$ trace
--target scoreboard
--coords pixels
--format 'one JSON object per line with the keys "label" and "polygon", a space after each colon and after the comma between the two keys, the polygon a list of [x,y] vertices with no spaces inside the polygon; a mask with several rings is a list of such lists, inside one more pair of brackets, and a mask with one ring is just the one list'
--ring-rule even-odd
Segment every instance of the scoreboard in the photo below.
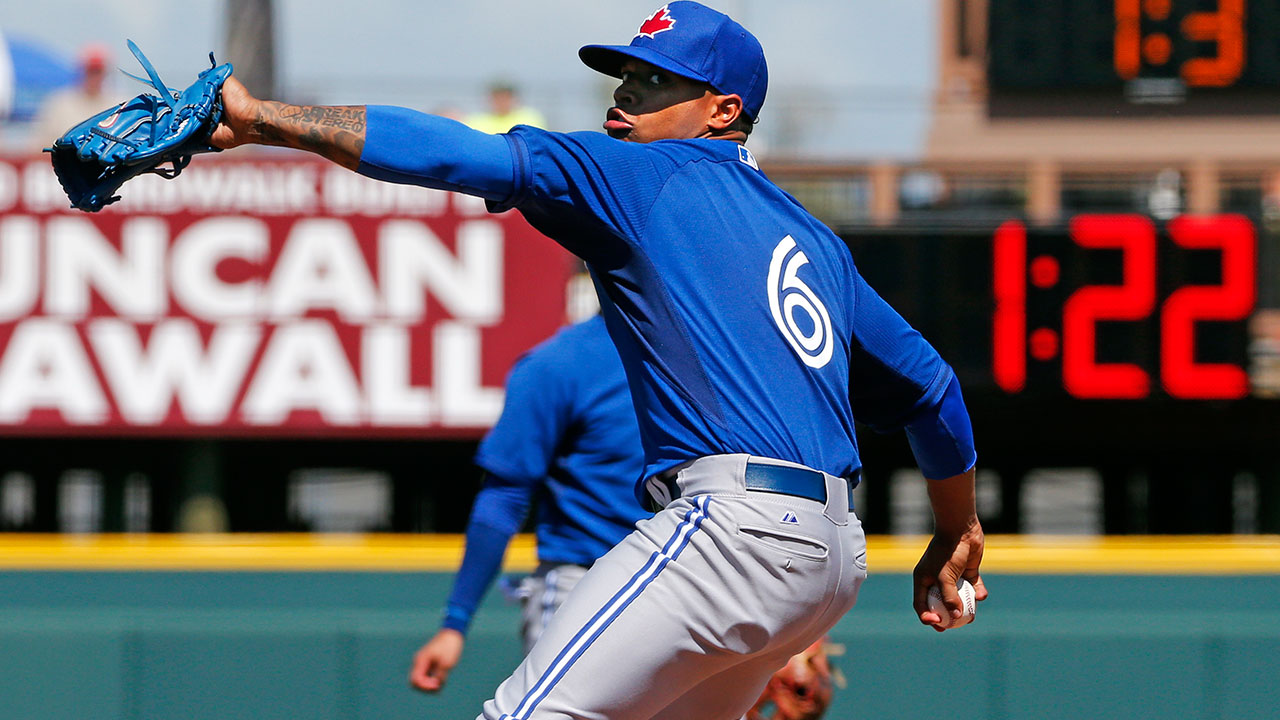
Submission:
{"label": "scoreboard", "polygon": [[[1266,311],[1260,298],[1272,298],[1270,238],[1252,218],[1240,215],[1182,216],[1162,223],[1140,214],[1081,214],[1053,227],[1034,226],[1016,218],[981,226],[905,226],[851,230],[842,234],[866,280],[938,349],[960,377],[979,449],[979,464],[1000,476],[1003,513],[992,519],[992,528],[1016,532],[1021,476],[1032,467],[1090,467],[1103,477],[1104,528],[1108,532],[1232,532],[1234,478],[1244,472],[1260,479],[1261,504],[1269,508],[1280,484],[1280,406],[1273,377],[1257,371],[1250,350],[1266,344],[1251,337],[1251,319]],[[914,463],[909,447],[898,435],[861,432],[859,440],[870,478]],[[868,514],[879,519],[892,514],[881,483],[868,483]],[[1274,528],[1280,509],[1257,511]],[[1133,487],[1143,487],[1143,500],[1134,500]]]}
{"label": "scoreboard", "polygon": [[[861,275],[933,345],[958,373],[972,421],[981,466],[1000,477],[1000,511],[988,519],[990,531],[1017,532],[1023,477],[1031,468],[1093,468],[1101,478],[1103,529],[1107,532],[1232,532],[1237,476],[1257,478],[1259,528],[1280,528],[1280,402],[1275,375],[1260,371],[1267,341],[1252,336],[1275,296],[1275,239],[1255,218],[1237,214],[1185,215],[1161,222],[1143,214],[1086,213],[1047,227],[1014,218],[983,224],[910,225],[849,229],[842,233]],[[860,433],[859,440],[868,477],[866,515],[874,530],[884,532],[893,508],[882,481],[893,469],[914,467],[911,450],[898,434]]]}
{"label": "scoreboard", "polygon": [[955,367],[966,387],[1002,396],[1068,399],[1082,401],[1230,401],[1255,395],[1248,375],[1248,320],[1256,310],[1258,294],[1258,237],[1254,221],[1242,215],[1181,216],[1164,223],[1136,214],[1082,214],[1061,225],[1041,229],[1013,219],[990,227],[917,229],[899,228],[852,232],[845,235],[860,270],[877,290],[932,341]]}
{"label": "scoreboard", "polygon": [[[1243,365],[1244,325],[1256,302],[1256,241],[1252,223],[1241,216],[1176,217],[1159,232],[1150,218],[1134,215],[1085,215],[1074,218],[1064,232],[1029,236],[1022,222],[1008,221],[994,232],[993,244],[992,378],[1003,391],[1020,392],[1027,386],[1030,364],[1056,362],[1053,379],[1067,394],[1080,398],[1143,399],[1158,391],[1182,399],[1238,399],[1248,394],[1248,375]],[[1112,358],[1099,353],[1111,348]],[[1070,269],[1064,281],[1062,265]]]}
{"label": "scoreboard", "polygon": [[988,70],[989,108],[992,116],[1039,115],[1182,114],[1211,115],[1274,113],[1280,110],[1280,0],[990,0],[988,20]]}

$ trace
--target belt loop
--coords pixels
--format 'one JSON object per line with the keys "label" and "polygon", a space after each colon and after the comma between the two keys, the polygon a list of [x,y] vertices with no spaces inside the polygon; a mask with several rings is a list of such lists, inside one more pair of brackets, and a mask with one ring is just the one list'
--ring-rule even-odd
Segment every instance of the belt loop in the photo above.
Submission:
{"label": "belt loop", "polygon": [[669,484],[659,475],[655,475],[648,478],[645,483],[645,489],[650,501],[651,511],[655,513],[659,512],[672,502],[674,495]]}
{"label": "belt loop", "polygon": [[827,498],[823,514],[834,523],[841,526],[847,525],[849,521],[851,498],[850,484],[847,479],[823,473],[826,482]]}

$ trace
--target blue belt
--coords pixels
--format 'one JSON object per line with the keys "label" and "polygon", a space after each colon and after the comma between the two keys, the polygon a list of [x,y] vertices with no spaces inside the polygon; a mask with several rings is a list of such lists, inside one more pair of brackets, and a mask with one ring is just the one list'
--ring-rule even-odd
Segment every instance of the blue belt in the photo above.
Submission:
{"label": "blue belt", "polygon": [[[818,471],[806,468],[752,462],[747,461],[743,480],[747,490],[774,493],[798,497],[822,503],[827,503],[826,476]],[[672,499],[681,497],[675,474],[662,479],[668,490]],[[860,481],[860,472],[855,471],[854,475],[847,479],[849,509],[853,508],[853,489]]]}
{"label": "blue belt", "polygon": [[[825,503],[827,499],[825,474],[811,469],[758,463],[747,461],[744,477],[745,485],[748,490],[775,493],[799,497]],[[859,474],[855,472],[854,476],[847,479],[849,509],[853,507],[853,488],[859,483]]]}

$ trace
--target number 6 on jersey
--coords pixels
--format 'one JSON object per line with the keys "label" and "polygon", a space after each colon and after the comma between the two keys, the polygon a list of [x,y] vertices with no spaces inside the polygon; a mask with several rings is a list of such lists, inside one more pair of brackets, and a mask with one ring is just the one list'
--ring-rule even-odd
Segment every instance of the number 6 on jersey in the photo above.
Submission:
{"label": "number 6 on jersey", "polygon": [[[833,332],[830,317],[825,306],[817,296],[797,275],[798,269],[810,262],[804,252],[797,249],[795,239],[787,234],[774,249],[770,265],[766,290],[773,319],[784,337],[805,364],[815,369],[824,367],[831,360],[833,348]],[[794,313],[798,309],[808,315],[813,330],[808,334],[796,323]]]}

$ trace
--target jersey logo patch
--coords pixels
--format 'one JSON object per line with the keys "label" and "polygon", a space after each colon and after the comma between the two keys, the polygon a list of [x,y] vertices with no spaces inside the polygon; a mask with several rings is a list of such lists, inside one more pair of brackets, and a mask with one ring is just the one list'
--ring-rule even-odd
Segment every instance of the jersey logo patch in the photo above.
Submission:
{"label": "jersey logo patch", "polygon": [[780,522],[787,524],[799,524],[797,516],[793,512],[787,511],[781,519]]}
{"label": "jersey logo patch", "polygon": [[[806,365],[815,369],[823,368],[832,358],[834,343],[832,322],[824,303],[798,276],[798,270],[809,262],[805,253],[797,248],[795,239],[787,234],[774,249],[767,279],[767,290],[770,309],[775,323],[788,343]],[[797,314],[802,315],[803,325],[797,321]]]}
{"label": "jersey logo patch", "polygon": [[667,5],[664,5],[643,21],[635,37],[645,37],[653,39],[656,34],[662,32],[672,29],[676,21],[670,15]]}
{"label": "jersey logo patch", "polygon": [[740,145],[738,148],[738,152],[740,161],[759,171],[759,167],[756,160],[748,149]]}

